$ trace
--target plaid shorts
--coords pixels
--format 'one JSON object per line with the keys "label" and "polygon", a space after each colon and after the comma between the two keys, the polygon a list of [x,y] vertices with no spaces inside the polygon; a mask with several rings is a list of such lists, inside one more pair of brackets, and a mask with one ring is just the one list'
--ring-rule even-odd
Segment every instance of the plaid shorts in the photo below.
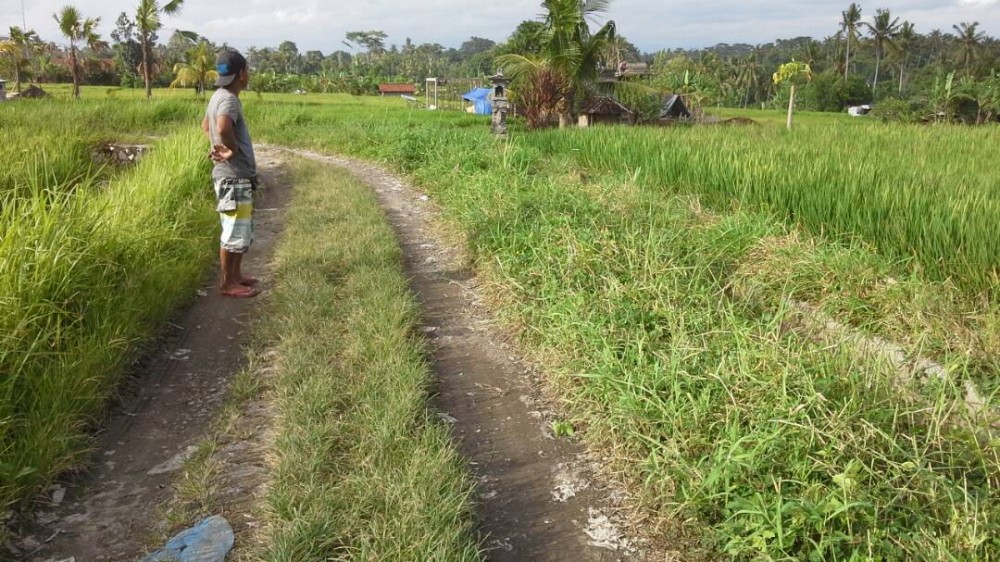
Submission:
{"label": "plaid shorts", "polygon": [[222,178],[214,180],[214,187],[217,198],[217,209],[219,213],[222,230],[220,240],[222,250],[234,253],[243,253],[250,247],[253,236],[253,178]]}

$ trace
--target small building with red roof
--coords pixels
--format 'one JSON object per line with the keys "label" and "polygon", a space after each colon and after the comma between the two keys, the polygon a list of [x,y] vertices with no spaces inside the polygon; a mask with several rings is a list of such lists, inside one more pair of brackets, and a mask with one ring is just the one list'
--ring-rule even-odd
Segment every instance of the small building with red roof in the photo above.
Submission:
{"label": "small building with red roof", "polygon": [[379,85],[379,92],[381,96],[400,96],[407,95],[412,96],[416,93],[416,88],[413,84],[405,83],[384,83]]}

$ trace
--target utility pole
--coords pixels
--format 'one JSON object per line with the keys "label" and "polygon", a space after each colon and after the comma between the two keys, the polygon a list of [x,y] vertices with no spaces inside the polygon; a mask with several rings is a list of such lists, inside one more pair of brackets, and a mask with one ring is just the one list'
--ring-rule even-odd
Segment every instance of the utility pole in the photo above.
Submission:
{"label": "utility pole", "polygon": [[[24,0],[21,0],[22,14],[22,34],[27,34],[26,19],[25,5]],[[29,60],[29,50],[27,40],[24,40],[22,46],[24,59]],[[20,81],[18,81],[17,88],[19,95],[20,93]],[[18,75],[20,78],[20,72],[18,69]],[[15,64],[19,64],[17,61]]]}

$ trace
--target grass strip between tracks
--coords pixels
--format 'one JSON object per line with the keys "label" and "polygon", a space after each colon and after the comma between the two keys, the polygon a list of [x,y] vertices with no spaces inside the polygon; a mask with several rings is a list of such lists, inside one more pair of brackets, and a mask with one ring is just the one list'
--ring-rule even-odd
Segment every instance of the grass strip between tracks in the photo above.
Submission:
{"label": "grass strip between tracks", "polygon": [[446,432],[427,409],[429,373],[422,341],[417,335],[418,310],[402,272],[401,251],[371,192],[339,170],[308,163],[296,164],[295,197],[287,216],[287,229],[277,251],[271,318],[264,321],[276,341],[279,360],[274,389],[277,424],[272,485],[268,497],[267,549],[262,558],[276,561],[351,559],[356,560],[479,560],[469,509],[470,482]]}

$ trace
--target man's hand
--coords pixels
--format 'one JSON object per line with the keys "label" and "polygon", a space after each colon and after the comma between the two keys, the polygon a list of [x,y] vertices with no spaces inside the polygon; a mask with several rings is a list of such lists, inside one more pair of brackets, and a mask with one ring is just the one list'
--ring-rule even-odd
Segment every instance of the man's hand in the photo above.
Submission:
{"label": "man's hand", "polygon": [[235,152],[223,144],[215,144],[208,155],[211,160],[218,163],[225,162],[232,158]]}

